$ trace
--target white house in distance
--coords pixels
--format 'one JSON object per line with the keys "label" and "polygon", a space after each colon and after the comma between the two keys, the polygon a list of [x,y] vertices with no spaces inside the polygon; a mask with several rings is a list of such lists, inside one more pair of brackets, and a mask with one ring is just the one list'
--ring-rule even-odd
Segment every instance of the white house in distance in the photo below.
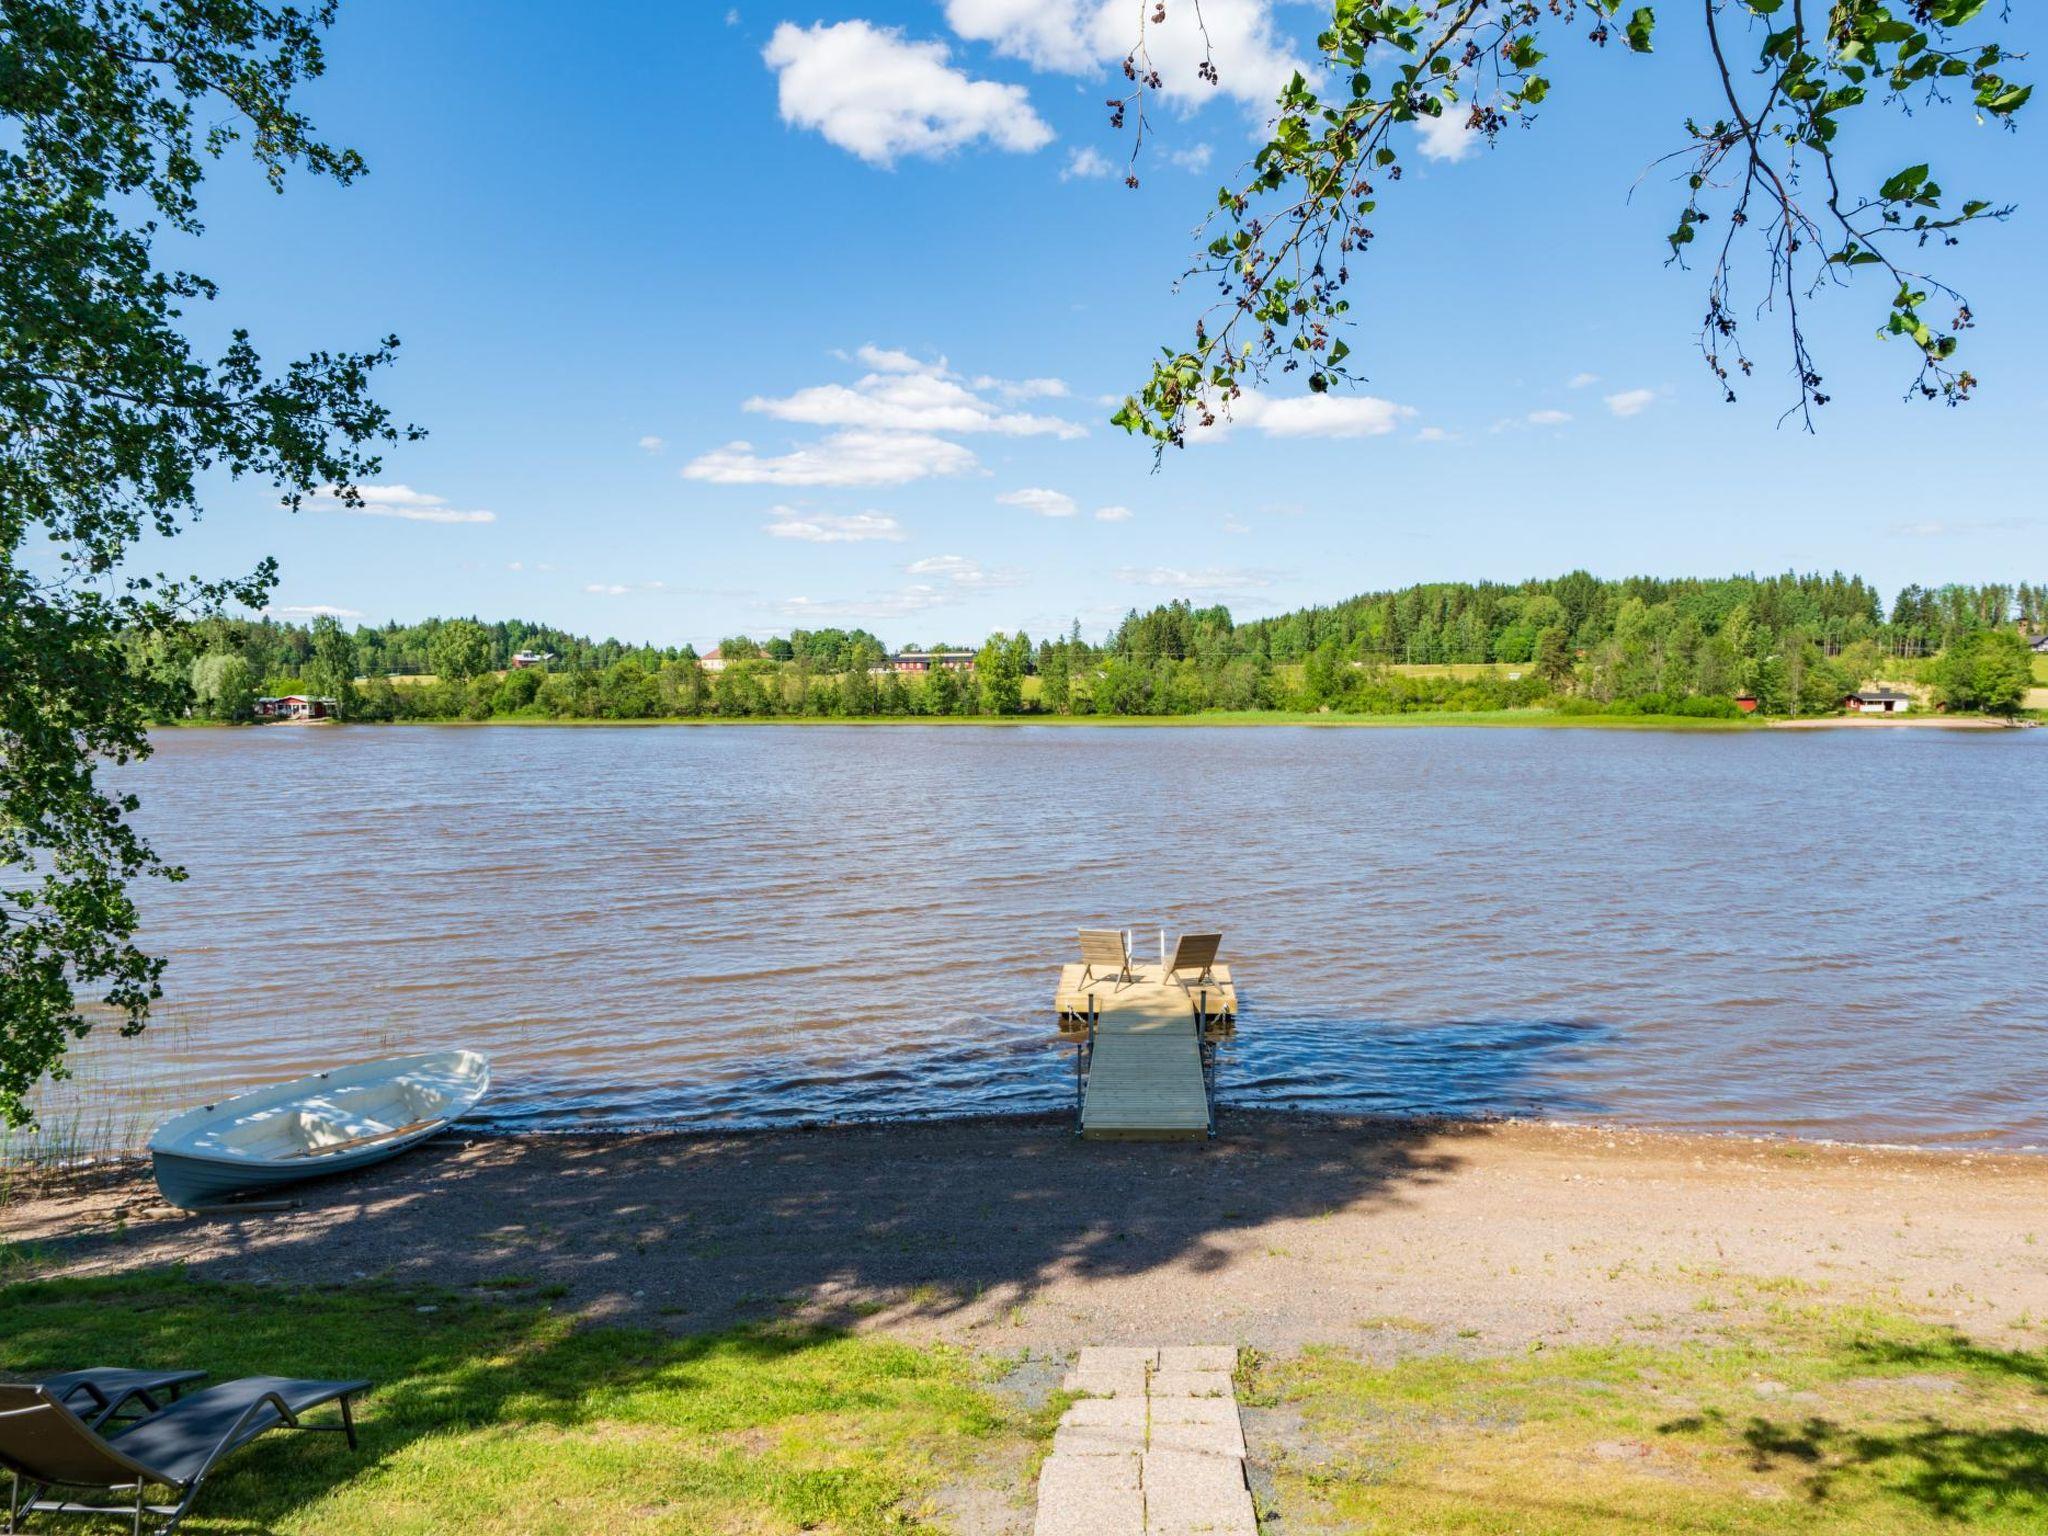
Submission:
{"label": "white house in distance", "polygon": [[707,672],[715,673],[724,671],[728,662],[722,655],[722,648],[715,646],[699,658],[700,667]]}
{"label": "white house in distance", "polygon": [[1850,711],[1865,714],[1900,714],[1909,711],[1913,701],[1911,695],[1890,689],[1874,688],[1860,690],[1847,696],[1843,706]]}
{"label": "white house in distance", "polygon": [[522,670],[551,663],[558,659],[557,654],[550,651],[540,651],[522,650],[511,657],[511,669]]}

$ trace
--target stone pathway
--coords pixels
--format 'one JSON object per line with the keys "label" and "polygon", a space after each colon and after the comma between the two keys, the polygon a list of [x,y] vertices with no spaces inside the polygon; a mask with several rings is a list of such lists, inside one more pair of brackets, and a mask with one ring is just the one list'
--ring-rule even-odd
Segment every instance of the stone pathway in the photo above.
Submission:
{"label": "stone pathway", "polygon": [[1234,1347],[1085,1348],[1063,1385],[1082,1395],[1062,1419],[1039,1479],[1036,1536],[1256,1536],[1256,1521],[1244,1471],[1245,1447],[1233,1389]]}

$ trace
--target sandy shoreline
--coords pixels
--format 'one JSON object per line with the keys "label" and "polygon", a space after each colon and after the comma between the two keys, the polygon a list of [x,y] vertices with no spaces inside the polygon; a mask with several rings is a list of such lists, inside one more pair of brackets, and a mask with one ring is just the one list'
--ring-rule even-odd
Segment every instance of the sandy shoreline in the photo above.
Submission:
{"label": "sandy shoreline", "polygon": [[1281,1350],[1316,1341],[1495,1351],[1544,1341],[1681,1340],[1744,1305],[1874,1303],[1994,1337],[2047,1313],[2048,1158],[2026,1153],[1929,1152],[1534,1124],[1467,1124],[1235,1112],[1213,1143],[1150,1145],[1080,1143],[1053,1118],[739,1133],[446,1138],[378,1171],[305,1187],[298,1210],[198,1217],[165,1208],[142,1170],[0,1206],[0,1244],[13,1244],[11,1274],[107,1274],[174,1262],[205,1279],[324,1284],[373,1277],[458,1288],[523,1278],[587,1315],[689,1331],[787,1315],[1001,1350],[1142,1341],[1239,1344]]}

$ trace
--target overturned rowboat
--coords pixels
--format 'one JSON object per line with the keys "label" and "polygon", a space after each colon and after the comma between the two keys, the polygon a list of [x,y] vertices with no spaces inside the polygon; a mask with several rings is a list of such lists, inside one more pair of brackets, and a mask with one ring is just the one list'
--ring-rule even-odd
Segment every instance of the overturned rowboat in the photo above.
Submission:
{"label": "overturned rowboat", "polygon": [[380,1162],[438,1133],[473,1108],[490,1086],[490,1060],[477,1051],[453,1050],[375,1061],[270,1086],[180,1114],[160,1126],[148,1142],[158,1186],[168,1201],[190,1209]]}

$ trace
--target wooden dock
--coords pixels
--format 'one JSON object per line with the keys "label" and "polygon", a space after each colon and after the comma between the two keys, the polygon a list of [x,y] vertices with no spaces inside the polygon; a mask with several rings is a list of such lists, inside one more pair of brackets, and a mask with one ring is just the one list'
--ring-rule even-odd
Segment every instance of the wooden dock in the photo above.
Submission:
{"label": "wooden dock", "polygon": [[1093,1139],[1198,1139],[1212,1133],[1210,1049],[1235,1026],[1238,999],[1226,965],[1215,965],[1210,982],[1189,981],[1188,988],[1164,978],[1160,965],[1133,965],[1133,980],[1121,984],[1097,976],[1084,984],[1082,964],[1065,965],[1054,999],[1064,1041],[1076,1046],[1080,1134]]}

